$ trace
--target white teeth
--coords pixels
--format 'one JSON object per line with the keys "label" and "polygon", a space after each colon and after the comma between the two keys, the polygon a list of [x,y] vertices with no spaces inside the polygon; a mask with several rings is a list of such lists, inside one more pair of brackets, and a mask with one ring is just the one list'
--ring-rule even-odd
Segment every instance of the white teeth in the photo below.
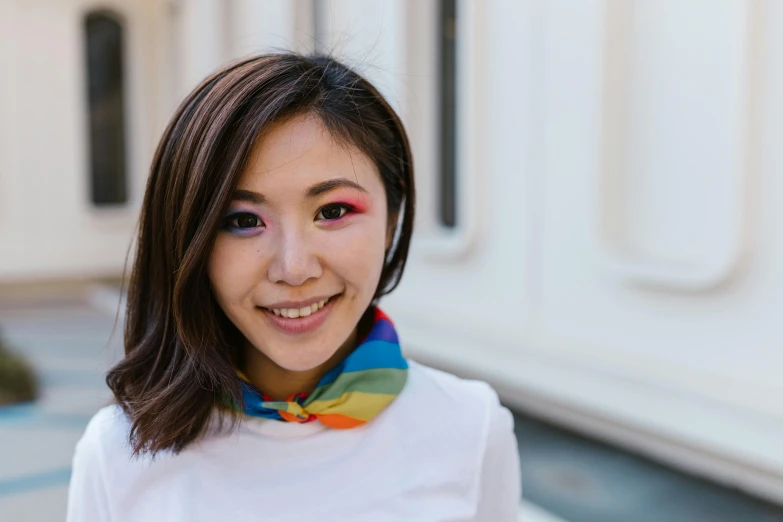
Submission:
{"label": "white teeth", "polygon": [[284,308],[280,309],[270,309],[275,315],[290,318],[306,317],[320,309],[330,300],[326,299],[308,306],[298,309],[288,309]]}

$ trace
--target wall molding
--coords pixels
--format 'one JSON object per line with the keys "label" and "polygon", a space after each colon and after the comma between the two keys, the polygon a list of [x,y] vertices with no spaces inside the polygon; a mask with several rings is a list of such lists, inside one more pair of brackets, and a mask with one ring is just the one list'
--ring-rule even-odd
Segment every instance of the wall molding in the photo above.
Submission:
{"label": "wall molding", "polygon": [[425,364],[441,367],[458,375],[486,380],[492,384],[507,404],[559,424],[588,434],[680,469],[779,503],[783,501],[783,453],[779,441],[783,439],[783,424],[778,417],[766,415],[717,400],[692,391],[656,385],[654,380],[619,371],[604,359],[599,368],[584,361],[515,337],[506,339],[463,328],[441,327],[428,316],[406,314],[402,311],[387,307],[398,328],[406,355]]}
{"label": "wall molding", "polygon": [[759,143],[758,95],[761,83],[761,43],[760,32],[762,11],[758,1],[748,0],[745,4],[747,18],[742,95],[745,106],[741,130],[737,128],[743,159],[733,183],[737,188],[733,198],[729,228],[722,235],[727,240],[719,255],[707,256],[702,262],[692,264],[658,259],[633,257],[624,251],[618,227],[628,222],[628,217],[620,215],[620,186],[631,168],[629,160],[630,140],[629,124],[631,99],[633,88],[630,69],[633,58],[633,5],[625,0],[605,0],[604,70],[603,76],[601,136],[602,160],[599,171],[601,189],[598,221],[601,225],[598,235],[601,261],[607,271],[625,282],[646,287],[661,288],[676,292],[702,292],[717,289],[736,277],[743,267],[749,254],[753,224],[751,218],[751,188],[758,169]]}

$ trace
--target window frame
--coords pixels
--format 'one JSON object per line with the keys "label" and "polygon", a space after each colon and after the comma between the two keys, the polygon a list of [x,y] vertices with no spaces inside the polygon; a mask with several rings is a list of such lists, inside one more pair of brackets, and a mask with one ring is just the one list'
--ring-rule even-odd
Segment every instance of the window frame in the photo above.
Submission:
{"label": "window frame", "polygon": [[488,180],[485,175],[483,184],[479,182],[479,169],[488,170],[485,158],[485,64],[483,49],[483,14],[477,2],[469,0],[457,0],[456,34],[456,99],[455,218],[455,227],[445,226],[440,219],[440,130],[439,75],[440,33],[434,34],[432,29],[441,23],[439,2],[408,1],[408,26],[410,31],[406,53],[409,67],[409,95],[404,116],[409,130],[415,161],[418,198],[417,207],[417,232],[414,236],[415,249],[428,258],[436,260],[453,260],[463,258],[475,251],[479,237],[478,231],[481,227],[483,202]]}

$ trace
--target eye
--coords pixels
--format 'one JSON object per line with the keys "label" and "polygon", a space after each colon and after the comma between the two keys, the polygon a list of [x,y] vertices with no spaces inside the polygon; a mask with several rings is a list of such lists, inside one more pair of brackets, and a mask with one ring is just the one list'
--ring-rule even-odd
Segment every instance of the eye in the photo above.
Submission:
{"label": "eye", "polygon": [[332,221],[339,219],[346,215],[351,209],[348,205],[344,204],[331,204],[325,206],[321,208],[316,217],[323,220]]}
{"label": "eye", "polygon": [[229,215],[226,219],[224,228],[236,230],[245,230],[265,226],[259,217],[250,213],[242,212]]}

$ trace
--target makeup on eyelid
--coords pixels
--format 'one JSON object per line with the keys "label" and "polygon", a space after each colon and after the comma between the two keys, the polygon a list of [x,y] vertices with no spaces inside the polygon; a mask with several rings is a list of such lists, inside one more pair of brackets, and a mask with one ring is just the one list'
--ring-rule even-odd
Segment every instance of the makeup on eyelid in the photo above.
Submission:
{"label": "makeup on eyelid", "polygon": [[[257,212],[238,208],[229,212],[224,219],[224,224],[222,228],[238,234],[249,235],[260,232],[260,229],[268,230],[270,227],[270,220],[260,217]],[[353,214],[361,214],[366,213],[369,206],[366,202],[358,200],[350,200],[346,198],[342,200],[328,203],[319,207],[319,214],[324,208],[337,206],[341,206],[346,209],[346,213],[338,218],[334,219],[327,219],[324,221],[335,223],[339,222]],[[233,221],[242,216],[253,216],[259,220],[258,226],[250,227],[239,227],[231,225]]]}
{"label": "makeup on eyelid", "polygon": [[366,213],[369,208],[369,202],[358,199],[350,198],[341,198],[340,200],[329,203],[323,206],[338,205],[344,205],[349,208],[352,212],[357,213]]}

